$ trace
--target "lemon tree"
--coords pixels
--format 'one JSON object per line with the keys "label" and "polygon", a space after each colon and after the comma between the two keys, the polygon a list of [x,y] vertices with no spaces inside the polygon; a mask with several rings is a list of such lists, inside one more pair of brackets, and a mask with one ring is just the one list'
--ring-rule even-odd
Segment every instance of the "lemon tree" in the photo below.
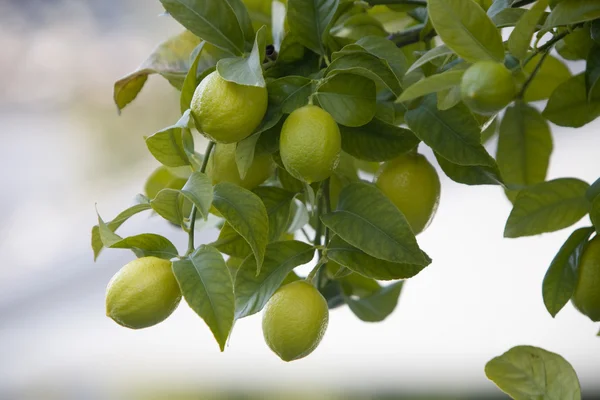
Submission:
{"label": "lemon tree", "polygon": [[[552,318],[571,301],[588,318],[598,322],[600,203],[600,180],[592,183],[571,177],[546,178],[553,150],[553,126],[579,128],[600,117],[600,2],[590,1],[520,0],[367,0],[361,3],[333,0],[244,1],[214,0],[160,0],[167,14],[182,25],[183,32],[160,43],[140,68],[115,82],[114,99],[120,111],[135,100],[151,74],[163,76],[179,93],[180,117],[144,140],[156,163],[134,204],[106,222],[100,215],[91,233],[94,258],[106,248],[131,250],[136,258],[117,275],[107,291],[108,314],[122,325],[140,329],[168,318],[180,295],[211,331],[222,351],[237,320],[263,312],[265,343],[282,359],[289,362],[319,350],[319,342],[327,343],[326,327],[330,310],[346,307],[361,321],[376,322],[389,318],[399,306],[403,286],[431,264],[445,262],[422,247],[421,238],[442,224],[434,216],[442,186],[450,180],[467,186],[494,185],[513,203],[503,231],[506,238],[540,235],[568,228],[585,218],[556,253],[541,284],[544,304]],[[513,398],[580,399],[579,381],[567,361],[555,354],[532,346],[518,346],[489,362],[485,374]],[[130,217],[147,211],[186,232],[189,244],[181,250],[166,237],[149,232],[123,237],[116,232]],[[196,242],[197,220],[220,231],[212,241]],[[579,60],[584,72],[572,74],[566,60]],[[456,243],[469,251],[468,237]],[[136,295],[134,283],[141,285],[143,296]],[[464,186],[465,196],[478,195]]]}

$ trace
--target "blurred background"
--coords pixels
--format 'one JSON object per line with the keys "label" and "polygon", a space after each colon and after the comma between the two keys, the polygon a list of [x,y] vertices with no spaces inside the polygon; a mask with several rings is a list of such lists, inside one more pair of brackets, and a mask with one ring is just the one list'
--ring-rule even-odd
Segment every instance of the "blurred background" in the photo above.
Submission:
{"label": "blurred background", "polygon": [[[319,349],[306,359],[285,365],[263,343],[259,315],[238,321],[226,351],[221,354],[207,326],[183,303],[170,319],[153,328],[137,331],[122,328],[104,316],[104,292],[109,278],[134,255],[125,250],[104,251],[95,264],[90,246],[90,229],[96,222],[94,203],[107,220],[129,205],[157,164],[147,150],[142,138],[178,120],[178,94],[164,79],[153,75],[137,100],[119,116],[112,100],[113,82],[138,67],[158,42],[182,30],[171,18],[159,16],[163,11],[158,0],[0,0],[0,172],[2,187],[0,199],[0,399],[182,399],[193,398],[380,399],[463,399],[506,398],[484,377],[484,363],[516,345],[531,344],[563,355],[579,374],[585,399],[600,396],[600,338],[596,337],[599,328],[569,305],[553,320],[544,308],[540,286],[547,267],[570,230],[519,240],[502,239],[502,231],[511,207],[498,187],[464,187],[442,178],[442,200],[435,222],[418,239],[435,262],[405,285],[397,310],[382,324],[363,324],[345,308],[333,310],[328,331]],[[554,128],[555,148],[548,178],[575,176],[591,182],[600,175],[598,121],[578,130]],[[152,231],[170,237],[177,246],[184,246],[186,238],[161,220],[142,214],[125,223],[121,235]],[[197,242],[211,242],[216,236],[216,229],[203,230]]]}

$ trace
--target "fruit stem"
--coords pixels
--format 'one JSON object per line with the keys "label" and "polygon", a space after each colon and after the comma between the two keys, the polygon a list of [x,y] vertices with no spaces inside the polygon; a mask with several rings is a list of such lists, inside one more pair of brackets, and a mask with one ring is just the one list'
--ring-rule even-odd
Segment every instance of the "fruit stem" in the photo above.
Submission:
{"label": "fruit stem", "polygon": [[521,89],[517,95],[517,99],[523,99],[525,93],[528,87],[537,74],[541,68],[542,65],[546,58],[549,54],[549,51],[545,51],[542,55],[541,59],[540,60],[536,65],[530,76],[527,79],[522,86]]}
{"label": "fruit stem", "polygon": [[521,68],[525,67],[532,59],[540,53],[549,51],[557,42],[561,40],[565,37],[569,35],[573,30],[583,25],[581,24],[576,24],[571,27],[572,29],[567,30],[556,35],[541,46],[533,50],[533,52],[528,55],[523,61]]}
{"label": "fruit stem", "polygon": [[[188,256],[193,252],[195,248],[194,244],[195,224],[197,209],[195,205],[192,205],[190,216],[190,225],[188,233],[188,247],[187,251],[185,255]],[[215,145],[214,141],[209,141],[208,145],[207,145],[202,163],[200,170],[201,173],[204,173],[208,164],[209,157]]]}

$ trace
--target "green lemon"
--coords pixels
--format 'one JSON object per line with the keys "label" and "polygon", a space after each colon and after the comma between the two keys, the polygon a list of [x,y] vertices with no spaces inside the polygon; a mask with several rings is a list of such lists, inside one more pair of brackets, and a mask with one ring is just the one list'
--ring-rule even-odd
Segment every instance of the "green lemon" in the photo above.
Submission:
{"label": "green lemon", "polygon": [[600,321],[600,236],[596,235],[588,244],[581,257],[579,268],[577,283],[572,301],[578,310],[595,322]]}
{"label": "green lemon", "polygon": [[130,262],[118,271],[109,282],[106,294],[106,314],[120,325],[134,329],[145,328],[156,324],[166,319],[177,307],[181,298],[180,288],[172,272],[170,261],[154,257],[143,257]]}
{"label": "green lemon", "polygon": [[488,115],[493,114],[501,110],[514,100],[516,93],[516,86],[512,74],[503,64],[491,61],[480,61],[469,67],[462,77],[461,88],[461,93],[463,101],[475,112]]}
{"label": "green lemon", "polygon": [[232,143],[240,141],[250,135],[260,124],[267,109],[267,92],[266,88],[242,85],[224,80],[215,70],[203,79],[196,89],[191,104],[191,110],[197,124],[198,130],[215,142],[222,143]]}
{"label": "green lemon", "polygon": [[270,154],[261,154],[255,155],[253,162],[248,170],[243,180],[240,176],[235,158],[236,144],[217,144],[208,162],[206,172],[214,185],[220,182],[231,182],[249,190],[253,189],[268,179],[273,172],[274,166]]}
{"label": "green lemon", "polygon": [[417,153],[408,153],[383,164],[376,179],[376,184],[382,191],[398,208],[405,216],[415,234],[422,232],[431,220],[438,206],[440,194],[440,183],[438,175],[435,169],[424,156]]}
{"label": "green lemon", "polygon": [[281,359],[287,362],[302,358],[314,351],[319,344],[327,328],[329,315],[327,303],[324,298],[314,286],[303,280],[298,280],[281,287],[271,298],[267,304],[264,312],[262,324],[264,337],[267,344]]}
{"label": "green lemon", "polygon": [[294,177],[309,183],[321,181],[329,177],[332,173],[340,158],[341,146],[341,138],[339,127],[329,113],[314,105],[307,105],[292,112],[288,117],[283,125],[280,138],[280,155],[286,170]]}

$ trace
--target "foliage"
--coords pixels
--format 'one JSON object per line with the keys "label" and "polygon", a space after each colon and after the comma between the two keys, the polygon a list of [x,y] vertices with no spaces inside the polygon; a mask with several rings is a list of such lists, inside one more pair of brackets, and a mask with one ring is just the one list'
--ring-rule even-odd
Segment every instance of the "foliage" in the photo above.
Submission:
{"label": "foliage", "polygon": [[[554,258],[543,281],[543,299],[549,313],[554,317],[574,294],[582,249],[600,230],[600,179],[591,185],[573,177],[545,180],[553,149],[552,124],[576,129],[600,117],[600,2],[592,0],[427,0],[287,0],[264,0],[265,7],[252,6],[249,12],[241,0],[160,0],[167,12],[187,30],[159,45],[141,68],[116,83],[114,99],[120,110],[136,98],[150,74],[159,73],[181,91],[181,120],[145,139],[149,150],[161,166],[146,183],[148,197],[140,196],[136,204],[106,223],[101,218],[91,233],[95,258],[104,247],[130,249],[139,257],[154,256],[172,260],[174,273],[186,302],[210,327],[222,351],[236,320],[259,312],[283,284],[299,279],[293,269],[311,262],[316,252],[316,263],[306,279],[320,291],[330,308],[346,305],[361,321],[382,321],[396,308],[404,280],[414,276],[433,262],[421,247],[404,214],[372,181],[370,174],[384,163],[415,152],[419,145],[431,147],[441,169],[451,180],[468,185],[498,185],[514,204],[503,233],[508,239],[567,229],[589,213],[592,225],[574,231]],[[214,184],[205,172],[214,144],[211,140],[202,155],[196,151],[199,126],[189,109],[198,85],[214,71],[227,83],[268,91],[268,105],[259,125],[236,143],[234,156],[241,181],[258,157],[270,156],[274,163],[274,173],[260,186],[249,190],[227,181]],[[579,399],[579,384],[571,367],[559,356],[533,347],[518,347],[489,363],[485,373],[514,399]],[[280,130],[291,113],[309,104],[320,107],[338,124],[341,141],[340,162],[314,182],[302,182],[294,171],[287,171],[279,151]],[[122,238],[114,232],[132,215],[149,209],[189,234],[188,252],[180,253],[168,239],[151,233]],[[196,218],[207,218],[209,212],[219,216],[221,233],[215,243],[195,245]],[[483,111],[471,101],[463,101],[465,75],[470,87],[504,96]],[[585,73],[572,76],[564,60],[585,60]],[[496,134],[499,142],[494,158],[483,144]],[[484,62],[490,72],[464,74],[472,65]],[[312,150],[294,154],[311,162]],[[494,85],[514,81],[515,88],[500,88]],[[319,143],[309,138],[305,148],[309,150]],[[503,41],[502,30],[512,28],[507,41]],[[174,173],[176,168],[190,171],[183,175]],[[397,281],[381,286],[376,280]],[[500,80],[493,70],[502,70]],[[299,241],[301,231],[307,242]]]}

